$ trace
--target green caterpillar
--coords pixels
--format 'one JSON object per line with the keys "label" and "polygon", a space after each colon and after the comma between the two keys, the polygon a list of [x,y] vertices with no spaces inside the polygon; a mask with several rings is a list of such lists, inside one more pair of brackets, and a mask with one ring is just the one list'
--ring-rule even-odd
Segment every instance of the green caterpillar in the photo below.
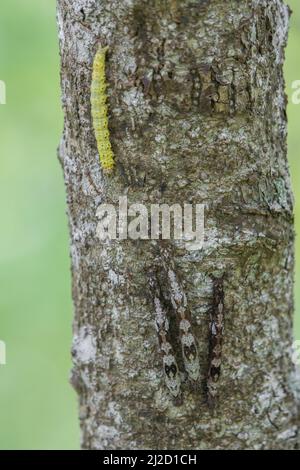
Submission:
{"label": "green caterpillar", "polygon": [[102,47],[100,46],[95,55],[93,65],[91,89],[91,112],[96,141],[100,160],[103,171],[107,173],[111,173],[114,167],[114,156],[110,141],[110,136],[108,126],[108,113],[106,89],[107,86],[105,76],[105,58],[108,47]]}

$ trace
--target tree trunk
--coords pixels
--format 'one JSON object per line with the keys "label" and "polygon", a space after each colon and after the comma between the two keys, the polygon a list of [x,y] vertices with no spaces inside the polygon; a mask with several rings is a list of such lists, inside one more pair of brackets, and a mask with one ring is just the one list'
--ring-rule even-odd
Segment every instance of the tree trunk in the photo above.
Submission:
{"label": "tree trunk", "polygon": [[[293,303],[293,218],[286,143],[286,100],[282,68],[289,16],[288,9],[281,0],[113,0],[59,0],[57,13],[60,41],[62,98],[65,116],[64,130],[59,152],[65,178],[71,241],[73,296],[75,309],[72,382],[79,395],[83,449],[296,449],[298,419],[295,372],[291,359]],[[160,264],[156,241],[126,239],[102,242],[96,237],[97,207],[104,202],[118,205],[119,197],[125,195],[131,203],[205,204],[205,242],[202,249],[187,250],[183,241],[170,241],[172,263],[185,291],[200,361],[200,379],[194,383],[185,374],[178,337],[178,326],[172,326],[171,335],[180,371],[181,395],[175,399],[166,386],[155,324],[155,312],[148,286],[148,271]],[[90,110],[90,90],[93,58],[99,43],[109,46],[106,62],[110,137],[116,160],[116,169],[112,175],[103,174],[99,161]],[[222,335],[221,372],[218,382],[210,383],[213,336],[212,325],[216,299],[214,287],[221,280],[224,299],[224,325],[217,331]],[[162,262],[159,276],[165,302],[172,296]],[[176,323],[171,304],[170,322]]]}

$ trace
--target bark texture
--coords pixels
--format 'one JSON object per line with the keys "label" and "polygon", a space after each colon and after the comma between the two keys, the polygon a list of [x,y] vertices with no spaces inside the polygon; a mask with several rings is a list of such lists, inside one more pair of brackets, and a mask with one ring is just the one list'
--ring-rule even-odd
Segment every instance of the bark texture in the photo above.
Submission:
{"label": "bark texture", "polygon": [[[74,305],[75,309],[72,382],[79,394],[82,447],[96,449],[296,449],[298,416],[294,368],[290,356],[292,340],[293,234],[292,200],[287,162],[285,97],[282,67],[290,12],[281,0],[58,0],[57,14],[61,57],[62,98],[65,117],[64,130],[59,152],[65,179],[70,230]],[[198,343],[201,371],[201,385],[193,388],[187,379],[183,385],[182,403],[176,403],[166,390],[154,321],[154,309],[148,294],[147,273],[155,258],[155,242],[126,240],[101,243],[96,236],[97,206],[104,202],[117,204],[121,195],[127,195],[129,203],[202,203],[206,205],[205,244],[202,250],[188,251],[182,242],[173,242],[174,263],[183,281]],[[111,142],[116,156],[117,168],[112,177],[103,175],[99,164],[90,111],[90,94],[92,62],[98,42],[109,47],[106,65],[109,98]],[[213,412],[208,406],[205,387],[209,353],[209,314],[213,301],[213,279],[224,275],[225,324],[221,374],[218,384],[218,400]]]}

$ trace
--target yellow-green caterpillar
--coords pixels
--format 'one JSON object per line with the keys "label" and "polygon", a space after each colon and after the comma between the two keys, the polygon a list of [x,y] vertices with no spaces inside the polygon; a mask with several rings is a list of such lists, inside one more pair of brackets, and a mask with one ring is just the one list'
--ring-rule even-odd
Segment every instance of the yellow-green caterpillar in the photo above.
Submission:
{"label": "yellow-green caterpillar", "polygon": [[108,126],[108,109],[106,101],[107,100],[106,91],[107,86],[105,76],[105,58],[108,47],[102,47],[100,46],[95,55],[93,65],[91,89],[91,112],[93,124],[101,165],[104,171],[110,173],[114,167],[114,156],[110,141],[110,136]]}

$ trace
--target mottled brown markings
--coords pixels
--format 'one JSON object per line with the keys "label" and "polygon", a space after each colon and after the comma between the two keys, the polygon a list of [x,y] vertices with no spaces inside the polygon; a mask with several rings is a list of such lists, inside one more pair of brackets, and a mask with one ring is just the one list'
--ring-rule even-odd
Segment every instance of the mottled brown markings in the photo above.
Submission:
{"label": "mottled brown markings", "polygon": [[221,370],[224,324],[224,316],[225,312],[224,305],[224,277],[216,278],[212,276],[213,288],[213,300],[210,314],[209,337],[209,364],[207,378],[207,400],[210,407],[212,407],[216,404],[217,394],[217,383],[220,377]]}

